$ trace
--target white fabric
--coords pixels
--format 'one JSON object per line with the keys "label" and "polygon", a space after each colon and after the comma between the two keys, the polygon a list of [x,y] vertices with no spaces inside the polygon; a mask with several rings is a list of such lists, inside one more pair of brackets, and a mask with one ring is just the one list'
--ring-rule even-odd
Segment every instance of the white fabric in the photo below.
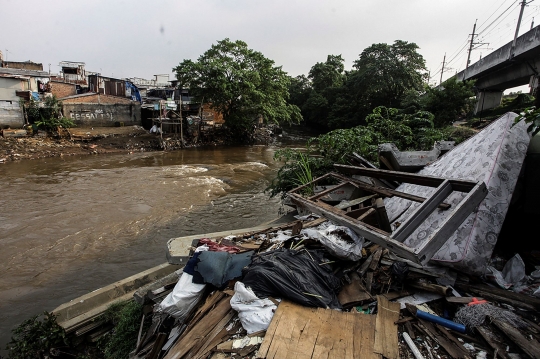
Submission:
{"label": "white fabric", "polygon": [[246,288],[242,282],[236,282],[234,287],[235,293],[231,299],[230,303],[232,308],[238,312],[239,319],[244,329],[250,334],[267,329],[272,319],[277,306],[273,302],[268,299],[259,299],[250,288]]}
{"label": "white fabric", "polygon": [[181,321],[183,321],[192,308],[195,307],[202,296],[206,285],[204,284],[196,284],[192,282],[193,276],[184,272],[175,286],[172,292],[168,294],[165,298],[159,305],[157,311],[162,313],[166,313]]}
{"label": "white fabric", "polygon": [[[478,207],[460,226],[434,256],[433,260],[471,274],[483,275],[485,271],[504,221],[526,153],[530,138],[526,131],[527,125],[521,122],[512,127],[516,114],[507,113],[474,136],[456,147],[420,171],[419,174],[475,181],[484,181],[488,189],[488,194]],[[435,210],[404,243],[409,247],[417,248],[436,230],[449,211]],[[396,197],[385,199],[386,209],[390,219],[400,222],[409,215],[420,204]],[[396,190],[425,197],[430,196],[434,189],[432,188],[402,183]],[[460,192],[454,192],[445,201],[455,207],[466,195]]]}

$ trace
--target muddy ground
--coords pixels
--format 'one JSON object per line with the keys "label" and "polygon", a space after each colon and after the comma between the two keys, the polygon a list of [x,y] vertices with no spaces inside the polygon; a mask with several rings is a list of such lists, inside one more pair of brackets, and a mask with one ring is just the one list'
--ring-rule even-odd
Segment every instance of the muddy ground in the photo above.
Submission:
{"label": "muddy ground", "polygon": [[[126,127],[109,127],[75,128],[63,130],[58,134],[51,135],[41,131],[36,134],[29,134],[23,137],[4,137],[3,133],[0,133],[0,164],[25,159],[36,159],[52,157],[80,155],[87,154],[118,153],[126,153],[165,150],[173,150],[183,148],[178,136],[171,134],[163,134],[163,141],[159,134],[152,134],[140,126],[128,126]],[[230,132],[218,129],[205,131],[195,138],[188,133],[184,138],[184,147],[212,146],[237,143],[237,139],[232,137]],[[254,131],[247,143],[252,144],[270,144],[273,140],[273,132],[265,128],[259,128]]]}
{"label": "muddy ground", "polygon": [[52,136],[42,132],[31,136],[17,138],[0,136],[0,163],[25,159],[34,159],[63,156],[110,153],[123,153],[161,150],[160,139],[159,135],[151,134],[140,126],[129,126],[127,127],[109,127],[77,128],[71,129],[60,136]]}

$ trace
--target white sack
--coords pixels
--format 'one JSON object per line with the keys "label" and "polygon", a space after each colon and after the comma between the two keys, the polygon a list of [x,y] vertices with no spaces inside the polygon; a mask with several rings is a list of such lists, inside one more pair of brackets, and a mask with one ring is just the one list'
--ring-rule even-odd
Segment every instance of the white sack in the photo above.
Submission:
{"label": "white sack", "polygon": [[274,312],[277,307],[273,302],[268,299],[259,299],[250,288],[246,288],[242,282],[236,282],[234,289],[235,293],[231,299],[230,303],[232,308],[238,312],[239,319],[244,329],[250,334],[267,329],[272,319]]}
{"label": "white sack", "polygon": [[168,294],[165,298],[159,305],[157,312],[166,313],[183,322],[186,316],[202,297],[206,284],[196,284],[192,282],[193,276],[184,272],[175,286],[172,292]]}
{"label": "white sack", "polygon": [[[365,238],[357,236],[357,234],[349,228],[344,226],[337,226],[332,224],[327,226],[323,226],[316,229],[310,228],[302,230],[302,233],[313,239],[318,240],[328,251],[330,253],[336,257],[347,260],[354,261],[359,261],[362,257],[362,248]],[[338,231],[343,231],[351,238],[352,242],[343,239],[337,234],[334,233]]]}

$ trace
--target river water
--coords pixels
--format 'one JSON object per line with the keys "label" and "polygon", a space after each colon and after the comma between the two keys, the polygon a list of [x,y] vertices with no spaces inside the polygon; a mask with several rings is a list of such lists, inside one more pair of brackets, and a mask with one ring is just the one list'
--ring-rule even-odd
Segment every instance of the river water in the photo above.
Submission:
{"label": "river water", "polygon": [[[23,320],[105,285],[165,262],[166,243],[170,238],[201,233],[254,226],[277,218],[281,205],[277,198],[270,199],[264,192],[280,165],[272,159],[277,146],[255,146],[190,149],[166,153],[162,152],[58,158],[16,162],[0,165],[2,189],[0,196],[0,346],[2,351],[10,338],[11,330]],[[304,142],[302,137],[287,138],[279,146],[290,146]]]}

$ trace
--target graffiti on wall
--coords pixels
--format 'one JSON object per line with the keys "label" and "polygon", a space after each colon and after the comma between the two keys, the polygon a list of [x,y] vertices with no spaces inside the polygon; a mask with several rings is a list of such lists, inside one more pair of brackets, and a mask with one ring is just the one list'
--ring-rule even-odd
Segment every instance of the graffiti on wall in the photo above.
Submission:
{"label": "graffiti on wall", "polygon": [[85,120],[98,119],[113,120],[113,113],[111,112],[104,112],[104,111],[100,109],[96,109],[93,113],[91,112],[86,111],[76,112],[72,112],[70,113],[70,117],[75,120]]}

